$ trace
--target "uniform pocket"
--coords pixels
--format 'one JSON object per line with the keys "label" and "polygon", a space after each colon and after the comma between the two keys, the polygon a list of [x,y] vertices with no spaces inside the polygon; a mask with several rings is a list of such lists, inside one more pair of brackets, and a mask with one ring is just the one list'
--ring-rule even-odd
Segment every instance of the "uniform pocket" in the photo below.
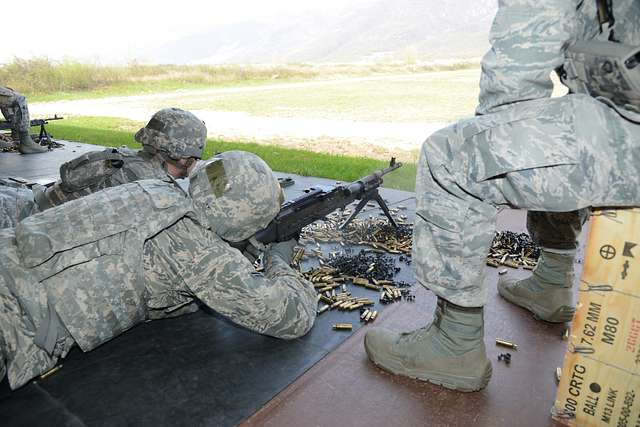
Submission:
{"label": "uniform pocket", "polygon": [[578,145],[575,135],[575,109],[572,96],[566,96],[561,98],[547,99],[523,102],[501,112],[479,117],[465,125],[461,130],[463,142],[455,155],[459,161],[469,165],[468,177],[476,183],[516,171],[559,165],[578,164]]}

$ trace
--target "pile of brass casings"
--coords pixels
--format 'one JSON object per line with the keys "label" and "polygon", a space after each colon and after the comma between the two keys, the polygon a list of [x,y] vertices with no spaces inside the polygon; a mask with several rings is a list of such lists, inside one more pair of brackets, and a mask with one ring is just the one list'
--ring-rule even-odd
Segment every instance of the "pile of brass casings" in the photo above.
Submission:
{"label": "pile of brass casings", "polygon": [[526,233],[516,233],[509,231],[497,231],[491,246],[487,260],[487,265],[494,267],[502,265],[513,268],[517,268],[522,267],[526,269],[533,269],[537,264],[540,253],[540,249],[531,239]]}
{"label": "pile of brass casings", "polygon": [[406,215],[396,215],[400,208],[389,208],[398,225],[397,229],[392,226],[386,218],[356,218],[346,227],[342,230],[338,228],[352,212],[348,209],[341,211],[335,212],[327,217],[325,221],[314,223],[304,228],[301,234],[301,243],[334,242],[340,242],[340,244],[365,245],[384,252],[411,255],[412,233],[413,225],[406,222]]}

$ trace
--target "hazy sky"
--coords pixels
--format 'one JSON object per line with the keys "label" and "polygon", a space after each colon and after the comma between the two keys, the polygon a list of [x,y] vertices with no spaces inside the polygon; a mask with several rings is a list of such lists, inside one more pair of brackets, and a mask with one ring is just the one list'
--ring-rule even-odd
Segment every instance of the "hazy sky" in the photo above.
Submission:
{"label": "hazy sky", "polygon": [[380,0],[261,0],[202,1],[190,0],[171,1],[161,0],[60,0],[56,1],[32,0],[25,2],[17,0],[4,0],[2,8],[4,42],[0,44],[0,63],[10,61],[13,57],[28,58],[34,56],[47,56],[53,59],[67,58],[81,59],[99,62],[126,62],[137,57],[141,47],[181,38],[217,25],[259,19],[285,19],[293,15],[308,13],[319,13],[323,10],[338,9],[347,4],[365,4]]}

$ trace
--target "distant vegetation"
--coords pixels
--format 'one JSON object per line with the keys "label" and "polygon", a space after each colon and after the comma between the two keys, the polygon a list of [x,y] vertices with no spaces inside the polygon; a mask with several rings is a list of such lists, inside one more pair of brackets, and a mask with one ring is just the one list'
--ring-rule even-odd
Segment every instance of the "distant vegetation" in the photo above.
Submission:
{"label": "distant vegetation", "polygon": [[27,96],[31,102],[62,99],[72,99],[118,95],[128,95],[194,88],[230,86],[240,84],[258,84],[267,82],[290,81],[348,76],[452,70],[477,67],[479,64],[466,62],[445,64],[421,64],[414,60],[403,63],[310,65],[306,64],[274,65],[226,65],[222,66],[200,65],[146,65],[134,63],[124,66],[104,66],[67,60],[59,62],[44,58],[37,58],[28,60],[16,58],[10,64],[0,65],[0,84],[11,87]]}
{"label": "distant vegetation", "polygon": [[[279,146],[218,139],[208,139],[202,158],[207,158],[218,152],[233,150],[242,150],[255,153],[267,162],[273,170],[286,173],[328,178],[344,181],[352,181],[387,166],[388,162],[370,158],[319,153],[299,149],[285,148]],[[119,118],[97,117],[81,117],[52,123],[48,126],[55,138],[113,147],[125,145],[134,148],[141,148],[132,135],[143,123]],[[415,189],[416,163],[406,163],[401,169],[384,177],[384,187],[411,191]]]}

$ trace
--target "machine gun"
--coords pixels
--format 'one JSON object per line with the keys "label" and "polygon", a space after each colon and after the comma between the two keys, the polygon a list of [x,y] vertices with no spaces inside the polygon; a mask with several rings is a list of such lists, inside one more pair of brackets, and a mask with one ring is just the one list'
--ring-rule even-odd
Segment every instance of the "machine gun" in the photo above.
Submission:
{"label": "machine gun", "polygon": [[[61,120],[64,118],[56,115],[53,117],[42,119],[36,119],[30,120],[30,127],[40,126],[40,129],[38,137],[38,142],[45,142],[50,145],[53,143],[51,136],[47,131],[45,127],[50,121]],[[13,125],[7,121],[0,121],[0,130],[5,130],[12,129]]]}
{"label": "machine gun", "polygon": [[396,163],[395,158],[392,158],[388,167],[349,184],[340,185],[333,187],[314,187],[304,190],[306,194],[283,204],[279,213],[269,224],[266,228],[256,233],[255,237],[257,241],[265,244],[286,241],[298,236],[301,229],[317,220],[323,219],[329,214],[337,209],[345,207],[356,200],[360,200],[354,211],[339,228],[345,228],[369,201],[376,201],[392,225],[397,228],[398,226],[391,215],[385,202],[380,195],[378,190],[383,181],[382,176],[401,167],[403,163]]}

